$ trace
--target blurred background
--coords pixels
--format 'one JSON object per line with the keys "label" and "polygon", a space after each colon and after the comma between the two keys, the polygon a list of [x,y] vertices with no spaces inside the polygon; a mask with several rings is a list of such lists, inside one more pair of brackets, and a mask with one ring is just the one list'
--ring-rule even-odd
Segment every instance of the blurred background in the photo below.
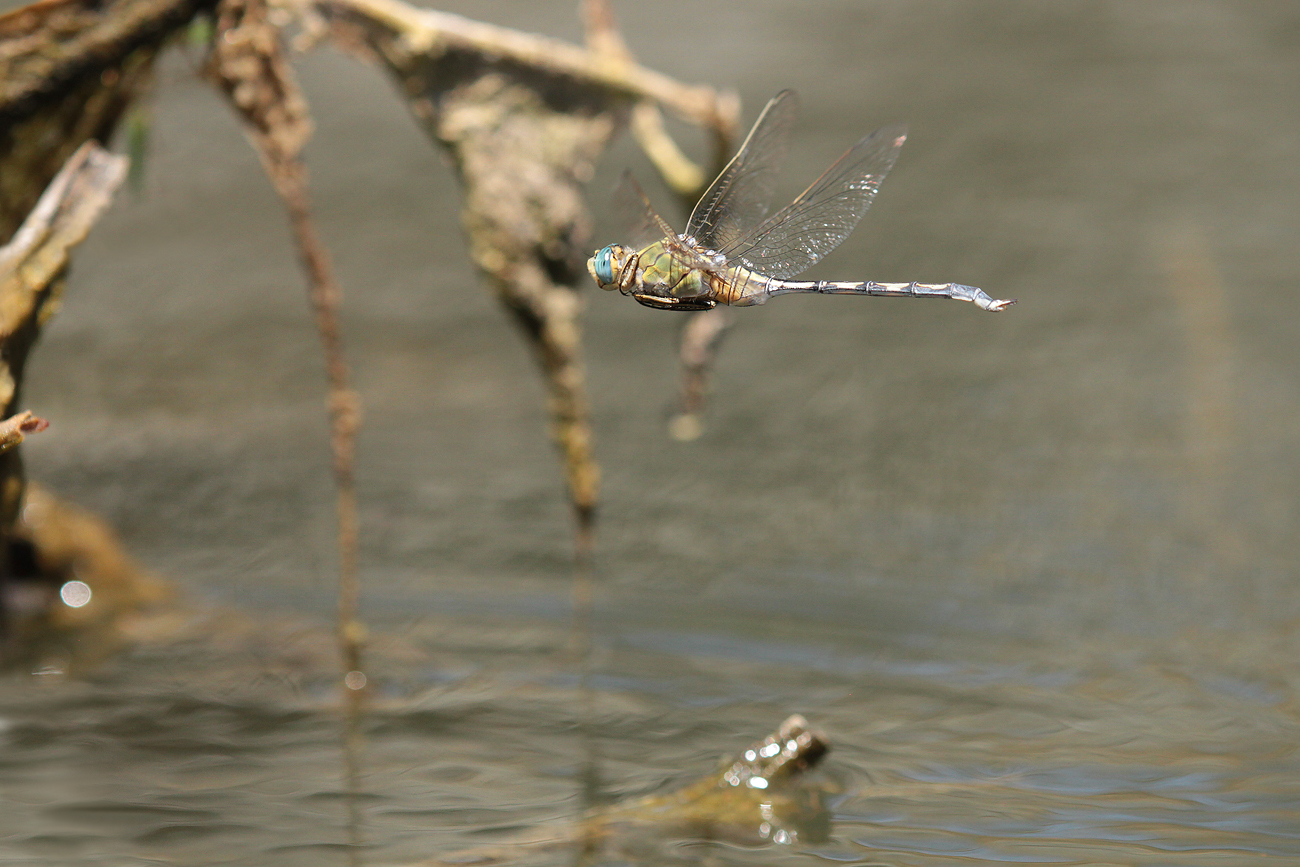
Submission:
{"label": "blurred background", "polygon": [[[736,88],[747,128],[770,95],[791,86],[804,106],[778,200],[789,200],[866,131],[903,120],[910,138],[867,218],[812,278],[969,283],[1020,303],[996,317],[964,304],[871,298],[787,296],[737,313],[716,365],[704,435],[686,444],[667,437],[681,319],[590,288],[585,346],[604,496],[598,530],[589,709],[577,702],[571,631],[572,529],[534,362],[468,264],[454,179],[382,74],[324,47],[297,60],[318,129],[308,152],[318,216],[345,290],[345,338],[366,412],[359,445],[363,598],[376,707],[364,724],[360,812],[367,864],[423,859],[577,813],[583,769],[595,762],[605,797],[644,793],[700,773],[798,710],[829,734],[835,789],[829,835],[795,845],[740,849],[658,840],[646,863],[1071,864],[1300,864],[1300,595],[1298,591],[1300,167],[1300,6],[1228,2],[616,3],[624,36],[641,63],[682,80]],[[142,192],[124,191],[77,254],[65,303],[29,363],[25,403],[52,423],[24,447],[30,477],[109,520],[142,564],[177,583],[207,624],[70,675],[0,680],[0,836],[10,864],[342,864],[345,814],[333,689],[334,521],[321,356],[281,209],[229,109],[194,73],[199,54],[174,49],[160,69]],[[580,40],[574,2],[438,3],[438,8],[531,32]],[[599,226],[621,170],[652,171],[625,138],[590,186]],[[571,852],[522,852],[520,863],[570,863]],[[661,189],[651,190],[666,217],[684,223]],[[675,127],[700,159],[704,140]]]}

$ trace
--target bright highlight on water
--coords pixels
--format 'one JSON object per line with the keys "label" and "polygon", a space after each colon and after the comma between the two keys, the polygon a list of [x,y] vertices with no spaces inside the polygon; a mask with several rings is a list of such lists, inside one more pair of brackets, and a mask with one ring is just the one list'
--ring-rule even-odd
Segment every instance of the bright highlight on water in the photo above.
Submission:
{"label": "bright highlight on water", "polygon": [[786,154],[797,101],[793,92],[785,89],[768,102],[740,149],[697,204],[683,234],[678,234],[654,211],[629,175],[625,180],[634,188],[644,212],[644,226],[660,238],[639,250],[617,244],[604,247],[588,260],[588,271],[603,290],[618,290],[650,308],[689,311],[708,310],[718,305],[753,306],[781,293],[807,293],[949,298],[971,302],[988,311],[1005,311],[1015,300],[995,300],[976,287],[957,284],[803,281],[787,279],[804,272],[842,242],[862,218],[907,138],[903,126],[890,126],[864,137],[791,203],[768,218],[776,173]]}
{"label": "bright highlight on water", "polygon": [[60,597],[64,604],[71,608],[80,608],[89,603],[93,595],[90,586],[79,580],[71,580],[63,584],[60,589]]}

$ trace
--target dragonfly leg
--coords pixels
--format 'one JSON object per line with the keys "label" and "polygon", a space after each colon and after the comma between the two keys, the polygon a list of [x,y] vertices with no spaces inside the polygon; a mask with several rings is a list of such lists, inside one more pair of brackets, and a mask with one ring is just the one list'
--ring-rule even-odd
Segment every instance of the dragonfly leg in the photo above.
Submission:
{"label": "dragonfly leg", "polygon": [[631,293],[636,282],[640,261],[639,253],[630,252],[620,268],[615,284],[621,293],[626,295]]}

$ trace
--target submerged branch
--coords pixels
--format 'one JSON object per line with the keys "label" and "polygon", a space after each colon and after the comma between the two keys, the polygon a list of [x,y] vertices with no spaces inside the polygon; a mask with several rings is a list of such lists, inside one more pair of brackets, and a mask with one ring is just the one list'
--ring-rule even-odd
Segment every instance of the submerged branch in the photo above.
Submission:
{"label": "submerged branch", "polygon": [[458,864],[486,865],[517,862],[542,851],[574,850],[584,864],[599,856],[625,860],[638,839],[662,841],[674,838],[717,841],[741,846],[823,842],[830,836],[831,824],[829,801],[835,785],[812,774],[831,747],[828,738],[795,713],[768,735],[723,764],[720,769],[684,787],[592,810],[576,820],[530,831],[509,842],[462,851],[419,863],[424,867]]}

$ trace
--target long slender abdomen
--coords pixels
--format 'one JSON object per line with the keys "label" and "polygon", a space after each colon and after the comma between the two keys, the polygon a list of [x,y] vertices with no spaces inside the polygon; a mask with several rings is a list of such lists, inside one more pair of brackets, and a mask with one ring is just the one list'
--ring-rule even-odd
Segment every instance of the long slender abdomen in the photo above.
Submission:
{"label": "long slender abdomen", "polygon": [[978,288],[961,284],[891,283],[874,282],[780,281],[773,280],[768,291],[770,295],[791,293],[846,294],[897,297],[938,298],[966,301],[992,312],[1002,311],[1014,304],[1015,300],[998,300],[991,297]]}

